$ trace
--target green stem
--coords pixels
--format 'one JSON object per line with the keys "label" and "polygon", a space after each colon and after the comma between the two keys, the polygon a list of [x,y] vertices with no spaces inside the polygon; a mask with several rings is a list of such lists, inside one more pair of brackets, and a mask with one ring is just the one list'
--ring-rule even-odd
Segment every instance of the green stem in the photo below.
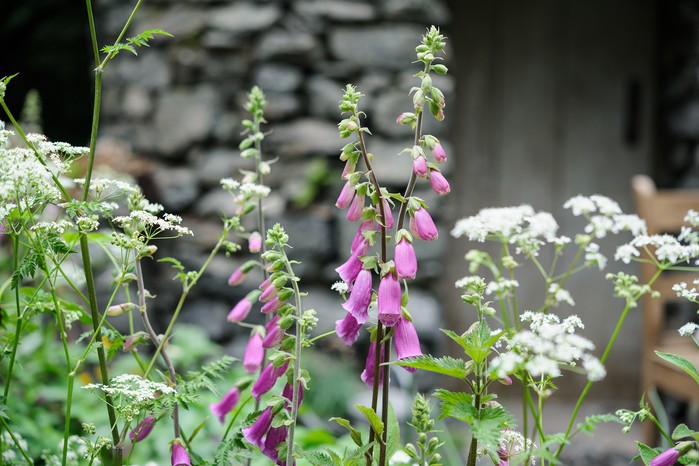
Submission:
{"label": "green stem", "polygon": [[17,448],[28,464],[33,465],[33,461],[24,450],[7,423],[4,417],[0,415],[0,422],[3,428],[7,431]]}
{"label": "green stem", "polygon": [[[7,405],[13,369],[16,357],[22,324],[22,316],[20,310],[20,299],[19,292],[20,286],[15,287],[15,302],[17,314],[15,332],[9,364],[7,378],[5,381],[4,394],[4,403]],[[13,235],[13,270],[17,270],[19,263],[19,238],[17,235]]]}
{"label": "green stem", "polygon": [[[143,1],[144,0],[138,0],[125,24],[116,40],[115,39],[114,46],[120,43],[134,18]],[[103,70],[106,66],[109,61],[116,56],[116,52],[110,52],[102,61],[98,66],[98,69]],[[93,39],[93,44],[96,44],[96,39]],[[97,54],[96,64],[99,59]]]}
{"label": "green stem", "polygon": [[[374,374],[372,388],[372,408],[375,413],[378,409],[378,401],[381,361],[381,355],[382,341],[384,337],[384,328],[380,321],[377,324],[374,360]],[[371,466],[373,463],[374,447],[373,444],[367,455],[367,461],[366,466]],[[373,428],[370,427],[368,444],[371,444],[375,439],[376,434]]]}
{"label": "green stem", "polygon": [[336,331],[334,330],[327,332],[317,336],[309,340],[308,343],[311,344],[318,340],[322,339],[326,337],[331,336],[336,334]]}
{"label": "green stem", "polygon": [[[295,431],[298,416],[300,380],[302,341],[304,337],[304,326],[301,321],[303,313],[301,305],[301,294],[296,280],[292,280],[292,284],[294,292],[296,309],[295,337],[294,358],[292,385],[292,390],[291,423],[288,428],[288,433],[286,463],[288,465],[295,465],[294,454],[295,447],[294,443]],[[282,244],[279,248],[284,256],[287,272],[293,277],[293,270],[284,250]]]}
{"label": "green stem", "polygon": [[[467,466],[475,466],[477,458],[477,448],[478,442],[476,438],[472,432],[472,437],[470,445],[468,458],[467,461]],[[476,392],[474,401],[477,412],[479,418],[480,412],[480,401],[481,397],[480,392]]]}
{"label": "green stem", "polygon": [[229,433],[237,418],[240,414],[245,405],[253,399],[252,395],[248,394],[245,400],[239,404],[236,411],[233,416],[229,422],[225,432],[222,438],[221,443],[225,441]]}

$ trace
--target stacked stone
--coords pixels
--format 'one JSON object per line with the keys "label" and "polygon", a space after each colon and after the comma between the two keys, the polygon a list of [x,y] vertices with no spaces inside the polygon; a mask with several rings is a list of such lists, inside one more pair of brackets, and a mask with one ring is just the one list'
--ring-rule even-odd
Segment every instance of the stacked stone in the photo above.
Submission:
{"label": "stacked stone", "polygon": [[[407,90],[417,85],[414,49],[430,24],[444,27],[449,16],[443,0],[238,0],[154,0],[143,4],[130,31],[132,35],[147,29],[161,28],[175,37],[155,40],[150,48],[139,50],[139,56],[119,56],[104,75],[102,139],[126,142],[137,158],[149,158],[149,173],[141,175],[147,193],[170,212],[181,214],[196,233],[190,244],[180,240],[168,253],[181,258],[189,268],[200,265],[217,238],[221,213],[232,213],[232,202],[217,182],[223,177],[237,177],[240,169],[253,168],[238,155],[245,94],[255,83],[263,89],[269,102],[265,113],[271,133],[264,141],[265,160],[279,157],[267,182],[274,190],[265,207],[268,225],[280,220],[290,235],[294,258],[304,263],[298,270],[309,293],[307,304],[321,312],[321,331],[330,330],[342,313],[338,298],[328,287],[337,278],[334,269],[344,257],[356,227],[337,218],[344,213],[332,207],[342,185],[337,155],[343,144],[335,127],[340,118],[338,104],[345,84],[353,82],[366,97],[362,101],[373,136],[368,139],[369,151],[375,154],[375,169],[384,186],[401,193],[411,170],[412,160],[400,151],[413,145],[411,129],[394,123],[400,112],[413,110]],[[213,340],[225,340],[236,327],[224,324],[227,312],[249,290],[228,288],[225,281],[238,260],[246,260],[245,253],[233,258],[218,257],[185,311],[182,319],[204,324]],[[441,241],[420,244],[421,285],[427,287],[441,271],[441,264],[449,223],[426,182],[415,194],[427,199],[437,220],[443,219]],[[102,37],[116,37],[132,6],[117,0],[101,0]],[[437,329],[438,301],[427,291],[411,290],[411,302],[419,302],[421,309],[413,314],[417,325]],[[426,117],[425,132],[444,138],[446,125],[436,125]],[[449,99],[453,86],[450,76],[434,81]],[[169,270],[160,271],[161,291],[173,286]]]}

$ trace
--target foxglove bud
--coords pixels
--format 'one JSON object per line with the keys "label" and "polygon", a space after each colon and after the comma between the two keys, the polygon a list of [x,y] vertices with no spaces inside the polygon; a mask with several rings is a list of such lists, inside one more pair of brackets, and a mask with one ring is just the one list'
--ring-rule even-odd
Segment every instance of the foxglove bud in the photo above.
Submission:
{"label": "foxglove bud", "polygon": [[365,239],[362,232],[372,230],[374,229],[374,220],[368,220],[361,223],[359,228],[353,239],[351,246],[351,250],[352,252],[356,250],[358,246],[360,246]]}
{"label": "foxglove bud", "polygon": [[284,303],[284,302],[279,299],[279,296],[275,296],[273,299],[266,303],[265,303],[261,309],[262,314],[263,313],[270,313],[275,311],[279,309]]}
{"label": "foxglove bud", "polygon": [[355,195],[355,188],[353,184],[348,179],[345,183],[335,203],[336,207],[343,209],[348,207],[351,203]]}
{"label": "foxglove bud", "polygon": [[423,240],[428,241],[435,240],[438,236],[438,231],[432,219],[427,210],[422,207],[420,207],[414,211],[410,221],[411,234]]}
{"label": "foxglove bud", "polygon": [[[376,342],[372,341],[370,344],[365,364],[365,368],[361,374],[361,380],[370,387],[372,387],[374,382],[375,367],[376,355]],[[383,381],[383,370],[379,369],[379,385],[382,385]],[[382,345],[380,358],[383,362],[384,356],[384,348]]]}
{"label": "foxglove bud", "polygon": [[273,363],[269,363],[263,370],[251,390],[251,393],[256,400],[259,401],[261,397],[271,389],[279,378],[286,372],[289,363],[287,360],[281,367],[274,367]]}
{"label": "foxglove bud", "polygon": [[651,460],[650,466],[671,466],[676,463],[680,456],[680,452],[674,448],[670,448],[661,453],[657,456]]}
{"label": "foxglove bud", "polygon": [[252,374],[258,371],[262,365],[264,358],[263,340],[261,336],[258,332],[253,332],[246,346],[243,358],[243,365],[246,371],[250,374]]}
{"label": "foxglove bud", "polygon": [[[396,356],[398,360],[404,359],[416,356],[422,355],[418,336],[413,324],[404,317],[401,317],[395,325],[394,336],[394,341],[396,352]],[[416,368],[404,367],[409,372],[415,372]]]}
{"label": "foxglove bud", "polygon": [[257,262],[250,260],[252,261],[248,261],[233,271],[227,282],[230,286],[234,286],[242,283],[248,273],[253,269]]}
{"label": "foxglove bud", "polygon": [[447,195],[450,191],[450,185],[446,179],[439,170],[434,169],[430,171],[430,176],[429,180],[433,190],[439,195]]}
{"label": "foxglove bud", "polygon": [[390,204],[384,197],[383,202],[383,207],[385,218],[383,223],[386,229],[390,229],[393,228],[394,224],[394,218],[391,209]]}
{"label": "foxglove bud", "polygon": [[250,443],[261,448],[263,445],[263,438],[270,428],[272,423],[273,417],[272,407],[270,406],[265,409],[254,423],[249,427],[242,429],[243,437]]}
{"label": "foxglove bud", "polygon": [[401,113],[397,118],[396,123],[399,125],[406,125],[410,124],[414,122],[417,116],[413,113],[409,113],[405,112],[407,113]]}
{"label": "foxglove bud", "polygon": [[360,325],[365,323],[368,319],[368,307],[371,301],[372,293],[372,274],[370,270],[365,269],[361,269],[356,278],[349,297],[341,306],[350,313],[357,321]]}
{"label": "foxglove bud", "polygon": [[262,453],[269,458],[276,464],[286,464],[281,462],[277,448],[280,443],[285,442],[288,434],[288,427],[284,425],[277,427],[270,427],[265,437],[264,443],[261,448]]}
{"label": "foxglove bud", "polygon": [[225,420],[225,416],[236,406],[240,398],[240,392],[237,386],[235,386],[227,392],[218,403],[213,403],[209,405],[210,410],[219,420],[223,424]]}
{"label": "foxglove bud", "polygon": [[426,177],[428,172],[427,162],[424,156],[420,155],[414,159],[413,164],[413,170],[416,176],[421,177]]}
{"label": "foxglove bud", "polygon": [[418,265],[416,255],[413,246],[406,236],[403,236],[395,246],[394,259],[397,277],[401,279],[414,279],[416,275]]}
{"label": "foxglove bud", "polygon": [[362,327],[349,311],[342,320],[337,320],[335,328],[337,334],[343,341],[346,345],[350,346],[354,344],[359,336],[359,332]]}
{"label": "foxglove bud", "polygon": [[265,326],[266,331],[266,335],[264,339],[262,344],[263,348],[269,349],[274,347],[278,345],[283,338],[285,334],[284,330],[280,327],[279,323],[280,315],[275,315]]}
{"label": "foxglove bud", "polygon": [[359,246],[352,253],[349,259],[341,266],[335,269],[343,281],[349,285],[353,282],[362,269],[362,261],[358,258],[367,254],[368,250],[368,242],[364,238]]}
{"label": "foxglove bud", "polygon": [[382,278],[379,286],[377,298],[378,316],[379,320],[387,327],[392,327],[397,323],[401,316],[401,302],[402,296],[400,284],[392,272],[389,272]]}
{"label": "foxglove bud", "polygon": [[277,296],[277,291],[279,290],[273,286],[269,286],[260,294],[259,299],[261,302],[266,303],[273,299],[273,298]]}
{"label": "foxglove bud", "polygon": [[440,143],[436,143],[433,149],[432,150],[433,157],[434,157],[436,161],[440,163],[445,161],[447,158],[446,152]]}
{"label": "foxglove bud", "polygon": [[259,253],[262,247],[262,237],[260,233],[255,230],[250,236],[248,242],[249,251],[252,253]]}
{"label": "foxglove bud", "polygon": [[171,462],[172,466],[191,466],[190,458],[186,450],[182,444],[179,438],[174,441],[172,445],[172,449]]}
{"label": "foxglove bud", "polygon": [[271,168],[268,162],[260,162],[258,166],[258,169],[261,175],[269,175],[271,171]]}
{"label": "foxglove bud", "polygon": [[227,320],[231,322],[241,322],[246,318],[254,303],[258,298],[261,294],[259,290],[254,290],[248,294],[232,308],[227,317]]}
{"label": "foxglove bud", "polygon": [[131,311],[138,306],[133,303],[121,303],[123,304],[114,305],[110,306],[106,311],[107,315],[114,317],[119,316]]}
{"label": "foxglove bud", "polygon": [[146,339],[150,336],[145,332],[139,331],[128,337],[124,343],[123,348],[122,346],[123,351],[131,351],[135,349],[137,345],[144,341]]}
{"label": "foxglove bud", "polygon": [[365,196],[356,194],[353,199],[346,214],[346,219],[349,221],[356,221],[360,220],[365,204]]}
{"label": "foxglove bud", "polygon": [[356,163],[351,160],[347,160],[345,166],[341,175],[341,178],[344,179],[348,176],[355,172],[356,167]]}
{"label": "foxglove bud", "polygon": [[144,439],[149,435],[153,428],[155,424],[156,420],[152,416],[148,416],[140,422],[137,425],[129,434],[130,440],[134,443],[138,442]]}

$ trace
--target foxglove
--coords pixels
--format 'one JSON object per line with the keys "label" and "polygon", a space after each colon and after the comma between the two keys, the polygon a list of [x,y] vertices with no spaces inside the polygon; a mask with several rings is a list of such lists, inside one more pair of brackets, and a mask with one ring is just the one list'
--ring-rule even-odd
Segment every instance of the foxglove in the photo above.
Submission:
{"label": "foxglove", "polygon": [[369,246],[367,240],[363,239],[359,246],[352,253],[349,259],[339,267],[335,269],[343,281],[349,285],[353,282],[362,269],[362,261],[358,258],[367,254]]}
{"label": "foxglove", "polygon": [[[361,380],[370,387],[372,387],[374,382],[375,367],[376,349],[376,342],[372,341],[370,344],[367,357],[366,359],[365,368],[361,374]],[[382,385],[383,381],[383,370],[379,369],[379,385]],[[380,358],[383,362],[384,356],[384,348],[382,345]]]}
{"label": "foxglove", "polygon": [[228,283],[231,287],[242,283],[246,276],[252,269],[256,264],[256,262],[251,260],[252,261],[248,261],[233,271],[231,275],[228,280]]}
{"label": "foxglove", "polygon": [[280,327],[279,322],[280,318],[279,315],[275,315],[265,326],[266,331],[266,335],[264,339],[262,344],[263,348],[269,349],[274,347],[278,345],[281,341],[285,335],[285,331]]}
{"label": "foxglove", "polygon": [[385,218],[384,225],[387,230],[393,228],[394,224],[394,218],[391,209],[390,203],[385,199],[383,199],[383,206]]}
{"label": "foxglove", "polygon": [[349,175],[350,175],[355,172],[356,167],[356,163],[351,160],[347,160],[345,166],[341,175],[341,178],[344,179]]}
{"label": "foxglove", "polygon": [[[282,397],[287,399],[290,402],[286,409],[291,409],[291,406],[290,406],[293,395],[293,387],[291,384],[287,383],[284,388],[282,392]],[[303,384],[299,384],[298,401],[299,407],[303,400],[304,392]]]}
{"label": "foxglove", "polygon": [[243,437],[250,443],[261,448],[264,447],[263,438],[270,428],[273,420],[273,416],[272,407],[270,406],[265,409],[251,426],[242,429]]}
{"label": "foxglove", "polygon": [[414,249],[410,241],[404,235],[395,246],[394,255],[395,268],[398,279],[412,279],[416,276],[418,264]]}
{"label": "foxglove", "polygon": [[351,252],[355,251],[362,243],[365,239],[364,234],[363,236],[364,231],[369,231],[374,229],[374,220],[366,220],[368,221],[361,222],[360,226],[358,230],[353,239],[351,246]]}
{"label": "foxglove", "polygon": [[371,270],[361,269],[356,278],[348,299],[341,306],[356,319],[359,324],[364,324],[368,319],[368,307],[371,301],[372,293],[372,275]]}
{"label": "foxglove", "polygon": [[260,291],[254,290],[248,294],[232,308],[227,317],[227,320],[231,322],[240,322],[244,320],[247,316],[253,305],[260,295]]}
{"label": "foxglove", "polygon": [[414,159],[413,164],[413,170],[416,176],[421,177],[426,177],[428,173],[428,169],[426,160],[424,156],[420,155]]}
{"label": "foxglove", "polygon": [[279,309],[284,303],[284,302],[280,300],[278,296],[275,296],[273,299],[268,302],[264,304],[260,310],[263,313],[270,313],[275,311]]}
{"label": "foxglove", "polygon": [[681,455],[679,451],[674,448],[670,448],[661,453],[650,461],[650,466],[671,466],[675,464]]}
{"label": "foxglove", "polygon": [[430,241],[436,239],[438,236],[438,231],[432,219],[427,210],[422,207],[415,210],[410,220],[410,229],[414,236],[426,241]]}
{"label": "foxglove", "polygon": [[240,392],[237,386],[235,386],[225,394],[219,402],[210,404],[209,406],[210,410],[219,420],[223,424],[226,416],[236,405],[240,398]]}
{"label": "foxglove", "polygon": [[440,143],[436,143],[432,150],[432,153],[436,161],[440,163],[445,161],[447,158],[446,152]]}
{"label": "foxglove", "polygon": [[[422,355],[418,336],[413,324],[409,320],[402,316],[395,325],[394,336],[394,341],[397,359],[400,360],[416,356]],[[402,367],[413,374],[417,369],[408,367]]]}
{"label": "foxglove", "polygon": [[431,170],[429,180],[433,190],[439,195],[447,195],[450,191],[450,185],[446,179],[439,170]]}
{"label": "foxglove", "polygon": [[144,439],[149,435],[152,430],[154,426],[156,421],[152,416],[148,416],[140,422],[137,425],[130,433],[129,436],[132,442],[135,443],[140,441]]}
{"label": "foxglove", "polygon": [[283,425],[279,427],[270,427],[265,437],[264,443],[260,448],[263,454],[269,458],[277,464],[283,464],[281,459],[279,457],[279,452],[276,447],[282,442],[286,441],[288,433],[288,427]]}
{"label": "foxglove", "polygon": [[351,203],[355,195],[355,188],[353,184],[348,180],[343,187],[335,203],[336,207],[343,209],[348,207]]}
{"label": "foxglove", "polygon": [[190,458],[186,450],[182,445],[179,438],[172,443],[172,449],[171,462],[172,466],[191,466]]}
{"label": "foxglove", "polygon": [[401,316],[401,302],[402,296],[400,284],[395,276],[392,272],[388,272],[381,280],[379,287],[377,296],[378,318],[382,324],[388,327],[394,326],[398,321]]}
{"label": "foxglove", "polygon": [[256,400],[259,401],[261,397],[271,389],[279,378],[286,372],[289,363],[288,359],[281,367],[274,367],[273,363],[269,363],[263,370],[251,390],[251,393]]}
{"label": "foxglove", "polygon": [[246,346],[243,359],[243,365],[246,371],[250,374],[257,372],[262,365],[264,358],[263,340],[260,334],[254,331]]}
{"label": "foxglove", "polygon": [[361,218],[365,203],[365,196],[356,194],[353,199],[350,205],[345,218],[349,221],[357,221],[361,219]]}
{"label": "foxglove", "polygon": [[250,252],[255,254],[260,252],[262,247],[262,237],[260,233],[255,230],[250,236],[248,240],[248,247]]}
{"label": "foxglove", "polygon": [[342,339],[345,344],[349,346],[355,343],[359,335],[359,332],[362,326],[353,316],[352,314],[348,312],[343,319],[336,321],[336,334]]}
{"label": "foxglove", "polygon": [[268,302],[275,297],[277,293],[277,289],[273,286],[267,286],[265,290],[259,296],[259,300],[264,303]]}

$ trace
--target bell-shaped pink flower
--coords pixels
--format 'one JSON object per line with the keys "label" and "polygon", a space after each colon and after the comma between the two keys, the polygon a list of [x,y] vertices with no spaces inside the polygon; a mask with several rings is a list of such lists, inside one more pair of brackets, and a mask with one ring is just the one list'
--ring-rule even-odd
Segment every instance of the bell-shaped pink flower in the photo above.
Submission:
{"label": "bell-shaped pink flower", "polygon": [[258,371],[262,365],[264,358],[263,340],[261,336],[258,332],[253,332],[246,346],[243,359],[243,365],[246,371],[250,374],[252,374]]}
{"label": "bell-shaped pink flower", "polygon": [[355,195],[355,188],[353,184],[348,180],[343,187],[335,203],[336,207],[343,209],[348,207],[351,203]]}
{"label": "bell-shaped pink flower", "polygon": [[279,315],[275,315],[265,326],[266,331],[266,335],[264,339],[262,344],[263,348],[269,349],[274,347],[278,345],[282,340],[286,332],[280,327],[279,322],[280,318]]}
{"label": "bell-shaped pink flower", "polygon": [[286,440],[288,433],[288,427],[283,425],[279,427],[270,427],[265,437],[264,443],[260,448],[263,454],[277,464],[286,464],[282,462],[285,458],[280,459],[277,447],[278,445]]}
{"label": "bell-shaped pink flower", "polygon": [[[372,387],[374,382],[376,355],[376,342],[372,341],[370,344],[365,364],[365,368],[361,374],[361,380],[370,387]],[[380,367],[379,372],[379,385],[382,385],[383,381],[383,371]],[[380,357],[382,361],[384,357],[384,348],[382,345]]]}
{"label": "bell-shaped pink flower", "polygon": [[414,279],[416,275],[418,265],[415,251],[410,241],[404,236],[403,236],[395,246],[394,255],[395,268],[398,279]]}
{"label": "bell-shaped pink flower", "polygon": [[362,263],[359,257],[366,255],[369,247],[367,240],[363,239],[358,246],[352,253],[349,259],[339,267],[335,269],[343,281],[349,285],[353,282],[362,269]]}
{"label": "bell-shaped pink flower", "polygon": [[271,389],[279,378],[286,372],[289,363],[288,359],[281,367],[274,367],[273,363],[270,362],[263,370],[251,390],[251,393],[256,400],[259,401],[261,397]]}
{"label": "bell-shaped pink flower", "polygon": [[128,434],[133,444],[134,443],[138,442],[148,437],[154,426],[156,421],[152,416],[148,416],[138,423],[137,426]]}
{"label": "bell-shaped pink flower", "polygon": [[259,300],[264,303],[268,302],[276,296],[278,290],[273,286],[268,286],[261,294],[259,297]]}
{"label": "bell-shaped pink flower", "polygon": [[679,451],[674,448],[670,448],[661,453],[650,461],[650,466],[671,466],[675,464],[681,455]]}
{"label": "bell-shaped pink flower", "polygon": [[[387,230],[393,228],[394,224],[394,218],[391,209],[390,203],[384,198],[383,201],[384,212],[386,219],[385,217],[384,225]],[[380,211],[377,207],[377,209],[380,214]]]}
{"label": "bell-shaped pink flower", "polygon": [[438,231],[431,217],[425,208],[420,207],[412,214],[410,221],[410,229],[414,236],[426,241],[430,241],[436,239],[438,236]]}
{"label": "bell-shaped pink flower", "polygon": [[354,197],[352,201],[346,214],[346,219],[349,221],[357,221],[361,219],[362,214],[365,204],[365,196],[357,194]]}
{"label": "bell-shaped pink flower", "polygon": [[268,277],[259,285],[258,289],[263,291],[267,289],[271,284],[271,279],[272,278]]}
{"label": "bell-shaped pink flower", "polygon": [[374,229],[374,221],[372,220],[362,221],[359,227],[357,232],[354,237],[351,246],[351,252],[355,251],[362,243],[365,239],[363,235],[363,231],[369,231]]}
{"label": "bell-shaped pink flower", "polygon": [[370,270],[366,269],[361,269],[356,278],[348,299],[341,306],[350,313],[357,321],[360,325],[365,323],[368,319],[368,307],[371,301],[372,293],[372,274]]}
{"label": "bell-shaped pink flower", "polygon": [[[286,407],[287,411],[291,409],[291,402],[293,395],[293,387],[291,384],[287,383],[284,388],[282,392],[282,397],[288,399],[289,403]],[[298,401],[298,405],[300,406],[303,400],[304,392],[303,384],[299,384]]]}
{"label": "bell-shaped pink flower", "polygon": [[414,159],[413,164],[413,170],[416,176],[421,177],[426,177],[428,173],[428,169],[426,160],[424,156],[420,155]]}
{"label": "bell-shaped pink flower", "polygon": [[190,458],[186,450],[182,444],[180,439],[176,439],[172,444],[172,448],[171,461],[172,466],[191,466]]}
{"label": "bell-shaped pink flower", "polygon": [[401,316],[401,303],[402,297],[401,286],[393,272],[388,272],[381,280],[379,287],[377,296],[378,318],[381,323],[387,327],[391,327],[395,325]]}
{"label": "bell-shaped pink flower", "polygon": [[210,410],[219,420],[223,424],[225,420],[225,416],[236,406],[240,398],[240,392],[237,386],[234,386],[223,396],[219,402],[210,404],[209,406]]}
{"label": "bell-shaped pink flower", "polygon": [[228,284],[231,286],[237,285],[243,282],[247,274],[253,269],[257,262],[250,260],[252,261],[248,261],[233,271],[231,275],[228,280]]}
{"label": "bell-shaped pink flower", "polygon": [[242,429],[243,437],[250,443],[261,448],[264,446],[263,438],[270,428],[273,420],[273,416],[272,407],[270,406],[265,409],[251,426]]}
{"label": "bell-shaped pink flower", "polygon": [[341,338],[346,345],[350,346],[354,344],[359,336],[359,332],[362,326],[354,317],[351,313],[348,312],[343,319],[336,321],[336,326],[335,326],[337,335]]}
{"label": "bell-shaped pink flower", "polygon": [[[394,334],[394,341],[396,352],[396,356],[398,360],[404,359],[416,356],[422,355],[418,336],[414,326],[409,320],[402,316],[395,325]],[[403,367],[409,372],[416,372],[415,368]]]}
{"label": "bell-shaped pink flower", "polygon": [[440,143],[436,143],[432,150],[432,153],[436,161],[440,163],[445,161],[447,158],[446,152]]}
{"label": "bell-shaped pink flower", "polygon": [[278,296],[275,296],[275,297],[263,305],[261,309],[259,310],[263,313],[270,313],[275,311],[279,309],[284,303],[284,302],[280,300]]}
{"label": "bell-shaped pink flower", "polygon": [[450,185],[446,179],[439,170],[431,170],[429,180],[433,190],[439,195],[447,195],[450,191]]}
{"label": "bell-shaped pink flower", "polygon": [[347,176],[350,175],[355,172],[356,167],[356,163],[354,162],[350,159],[348,159],[346,163],[342,173],[341,176],[342,179],[346,179]]}
{"label": "bell-shaped pink flower", "polygon": [[260,290],[254,290],[249,293],[232,308],[227,317],[228,322],[240,322],[244,320],[247,316],[252,308],[253,304],[257,300],[260,295]]}
{"label": "bell-shaped pink flower", "polygon": [[262,246],[262,236],[258,231],[254,231],[250,236],[248,240],[248,245],[250,253],[260,253]]}

